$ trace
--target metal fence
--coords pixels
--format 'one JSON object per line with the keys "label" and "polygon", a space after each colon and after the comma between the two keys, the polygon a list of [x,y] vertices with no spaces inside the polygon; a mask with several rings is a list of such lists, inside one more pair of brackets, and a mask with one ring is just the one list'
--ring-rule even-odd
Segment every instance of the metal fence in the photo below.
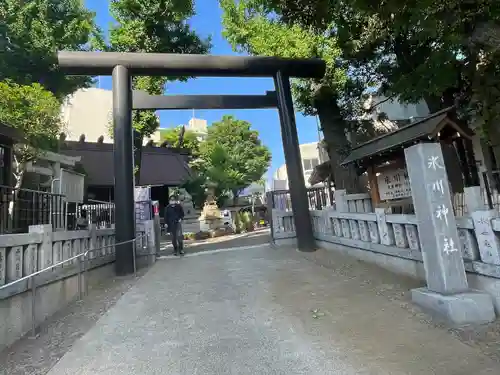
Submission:
{"label": "metal fence", "polygon": [[323,209],[325,207],[333,207],[335,202],[334,197],[334,191],[333,187],[323,186],[325,187],[316,187],[307,189],[308,201],[310,209],[319,210]]}
{"label": "metal fence", "polygon": [[21,233],[28,232],[30,225],[51,224],[54,231],[64,227],[65,223],[65,217],[66,201],[63,195],[26,189],[16,189],[11,187],[0,185],[0,234]]}
{"label": "metal fence", "polygon": [[[334,197],[334,191],[333,187],[323,186],[325,187],[315,187],[307,189],[307,195],[309,207],[312,210],[320,210],[325,207],[331,207],[335,204]],[[277,190],[275,191],[271,191],[270,195],[272,200],[271,204],[272,208],[275,208],[281,210],[291,210],[292,206],[289,190]]]}
{"label": "metal fence", "polygon": [[98,229],[109,228],[115,224],[116,215],[115,217],[115,204],[112,202],[106,202],[88,199],[85,204],[69,204],[68,213],[67,230],[73,230],[77,229],[78,218],[82,218],[86,225],[91,224],[95,224]]}

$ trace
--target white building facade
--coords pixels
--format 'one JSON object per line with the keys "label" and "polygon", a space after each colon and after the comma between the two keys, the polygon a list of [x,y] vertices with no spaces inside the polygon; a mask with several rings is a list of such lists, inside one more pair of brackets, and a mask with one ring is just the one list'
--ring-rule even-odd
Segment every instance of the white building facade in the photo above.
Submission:
{"label": "white building facade", "polygon": [[[111,135],[112,113],[112,91],[98,88],[79,89],[66,99],[61,109],[61,114],[65,127],[66,140],[71,141],[79,141],[83,135],[86,142],[97,142],[100,140],[104,143],[114,143]],[[185,129],[195,133],[199,141],[205,140],[208,133],[208,124],[206,120],[193,118],[189,122]],[[153,135],[144,139],[144,144],[150,141],[160,145],[161,139],[161,135],[160,131],[156,131]]]}
{"label": "white building facade", "polygon": [[[326,153],[322,151],[320,142],[313,142],[299,145],[302,162],[302,168],[306,187],[310,187],[309,179],[315,167],[328,160]],[[287,190],[289,187],[286,164],[283,164],[274,172],[271,186],[272,190]]]}
{"label": "white building facade", "polygon": [[[418,120],[429,115],[428,107],[424,101],[416,104],[401,104],[395,99],[390,99],[384,96],[372,95],[364,104],[365,109],[373,108],[361,118],[363,119],[372,119],[376,125],[382,126],[386,129],[396,129],[396,124],[392,121],[398,121],[411,119]],[[311,187],[309,179],[315,167],[329,160],[326,150],[321,146],[321,142],[311,142],[313,143],[302,144],[299,146],[301,154],[303,171],[306,187]],[[271,186],[272,190],[285,190],[289,189],[286,165],[285,163],[274,172]],[[379,119],[383,113],[383,119]],[[322,186],[321,183],[314,186]]]}

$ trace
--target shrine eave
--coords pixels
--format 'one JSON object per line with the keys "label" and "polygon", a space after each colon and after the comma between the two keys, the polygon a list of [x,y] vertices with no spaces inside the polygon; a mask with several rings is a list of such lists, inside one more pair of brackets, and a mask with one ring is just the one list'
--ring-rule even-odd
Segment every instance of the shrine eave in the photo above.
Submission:
{"label": "shrine eave", "polygon": [[4,124],[0,123],[0,142],[3,143],[10,145],[16,143],[24,141],[24,137],[22,132],[17,129]]}
{"label": "shrine eave", "polygon": [[440,133],[446,128],[452,130],[454,134],[470,139],[474,133],[471,130],[458,124],[449,117],[450,113],[455,107],[449,107],[433,114],[421,120],[402,127],[394,131],[375,138],[352,149],[351,152],[341,164],[344,166],[356,162],[359,164],[366,164],[367,160],[374,159],[387,158],[392,154],[400,153],[401,149],[422,141],[435,141],[440,139]]}

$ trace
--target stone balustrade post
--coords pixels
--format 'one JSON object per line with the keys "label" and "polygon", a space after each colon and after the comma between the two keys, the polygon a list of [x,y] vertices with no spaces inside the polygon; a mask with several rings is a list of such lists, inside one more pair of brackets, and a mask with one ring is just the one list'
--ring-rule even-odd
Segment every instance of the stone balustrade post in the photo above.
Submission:
{"label": "stone balustrade post", "polygon": [[386,218],[386,213],[385,208],[375,208],[375,212],[377,220],[377,224],[380,237],[380,243],[387,246],[391,246],[395,244],[395,239],[394,232],[392,226],[388,225]]}
{"label": "stone balustrade post", "polygon": [[469,289],[460,245],[457,227],[453,209],[447,174],[445,167],[441,145],[437,143],[419,143],[404,150],[418,226],[420,246],[422,251],[427,284],[427,288],[420,288],[412,290],[412,300],[424,308],[442,315],[455,324],[483,323],[495,320],[495,314],[492,301],[489,295]]}
{"label": "stone balustrade post", "polygon": [[[89,250],[94,250],[98,248],[97,233],[97,228],[96,224],[90,224],[88,228],[89,232]],[[90,252],[89,253],[89,258],[92,259],[96,257],[97,257],[97,251],[92,251]]]}
{"label": "stone balustrade post", "polygon": [[498,213],[494,210],[477,210],[470,213],[474,224],[474,230],[477,241],[479,253],[482,262],[490,264],[500,265],[500,240],[498,236],[494,231],[492,225],[492,220],[498,217]]}
{"label": "stone balustrade post", "polygon": [[42,241],[35,256],[36,258],[37,270],[41,270],[50,266],[53,265],[53,255],[52,232],[52,226],[49,224],[45,224],[43,225],[37,225],[29,226],[29,233],[36,233],[42,235]]}
{"label": "stone balustrade post", "polygon": [[470,214],[475,211],[482,210],[486,209],[481,193],[481,186],[473,186],[471,187],[464,187],[464,202],[467,208],[467,212]]}
{"label": "stone balustrade post", "polygon": [[346,190],[342,189],[334,191],[334,195],[336,210],[338,212],[349,212],[348,203],[346,199]]}

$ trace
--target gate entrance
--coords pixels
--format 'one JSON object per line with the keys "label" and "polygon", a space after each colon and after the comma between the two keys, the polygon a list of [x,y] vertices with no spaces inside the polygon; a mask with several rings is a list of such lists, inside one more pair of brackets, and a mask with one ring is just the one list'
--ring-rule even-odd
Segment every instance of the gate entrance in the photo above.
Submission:
{"label": "gate entrance", "polygon": [[[322,59],[285,59],[273,57],[256,57],[131,53],[91,52],[77,52],[63,51],[58,53],[59,68],[68,75],[112,75],[113,107],[115,197],[116,217],[116,243],[127,242],[116,246],[116,259],[115,266],[117,275],[133,274],[134,264],[133,240],[135,236],[134,194],[132,109],[211,109],[278,108],[283,146],[288,175],[293,214],[297,237],[297,245],[300,251],[314,251],[315,245],[303,173],[289,77],[321,79],[325,73],[326,65]],[[153,96],[140,93],[132,94],[131,77],[138,75],[146,76],[193,77],[211,76],[216,77],[273,77],[276,91],[262,95],[239,96],[235,95]]]}

